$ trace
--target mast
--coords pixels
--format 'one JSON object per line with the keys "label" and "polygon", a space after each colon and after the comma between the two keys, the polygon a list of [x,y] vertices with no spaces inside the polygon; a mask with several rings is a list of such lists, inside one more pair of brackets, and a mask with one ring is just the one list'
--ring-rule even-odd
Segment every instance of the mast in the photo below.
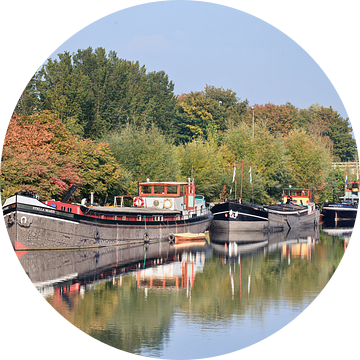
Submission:
{"label": "mast", "polygon": [[242,201],[242,195],[243,179],[243,169],[244,165],[251,165],[249,164],[244,163],[244,157],[243,160],[241,164],[242,166],[241,178],[241,182],[240,197],[240,204]]}

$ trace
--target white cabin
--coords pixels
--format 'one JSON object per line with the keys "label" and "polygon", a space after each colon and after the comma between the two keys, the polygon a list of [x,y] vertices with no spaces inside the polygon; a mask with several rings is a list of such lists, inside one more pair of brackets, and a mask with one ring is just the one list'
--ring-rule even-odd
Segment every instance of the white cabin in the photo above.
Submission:
{"label": "white cabin", "polygon": [[200,215],[205,212],[205,201],[203,197],[195,195],[195,188],[194,181],[190,182],[145,182],[139,183],[139,187],[138,196],[134,198],[133,205],[139,207],[153,208],[175,210]]}

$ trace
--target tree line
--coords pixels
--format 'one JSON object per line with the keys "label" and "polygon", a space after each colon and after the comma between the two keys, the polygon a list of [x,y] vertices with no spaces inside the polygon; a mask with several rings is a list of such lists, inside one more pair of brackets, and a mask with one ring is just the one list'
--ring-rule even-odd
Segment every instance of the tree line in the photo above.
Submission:
{"label": "tree line", "polygon": [[317,202],[322,202],[333,195],[342,195],[344,173],[331,167],[332,161],[348,161],[356,156],[356,145],[348,119],[343,119],[334,109],[315,104],[306,109],[299,109],[289,103],[282,105],[267,104],[250,106],[247,100],[241,100],[233,90],[206,85],[203,91],[174,95],[174,85],[163,71],[149,73],[139,63],[120,59],[115,52],[89,48],[73,54],[65,52],[56,60],[49,59],[32,78],[16,105],[4,142],[1,171],[2,200],[12,193],[24,189],[38,192],[43,197],[61,197],[71,183],[78,183],[77,197],[87,197],[92,190],[98,202],[111,202],[112,196],[122,193],[135,194],[138,180],[179,181],[194,176],[198,193],[202,193],[208,201],[219,199],[221,193],[225,196],[234,196],[235,186],[232,182],[234,167],[237,167],[236,178],[239,190],[241,163],[250,164],[243,167],[243,179],[242,196],[245,201],[268,203],[278,200],[283,186],[304,187],[314,186],[317,191]]}

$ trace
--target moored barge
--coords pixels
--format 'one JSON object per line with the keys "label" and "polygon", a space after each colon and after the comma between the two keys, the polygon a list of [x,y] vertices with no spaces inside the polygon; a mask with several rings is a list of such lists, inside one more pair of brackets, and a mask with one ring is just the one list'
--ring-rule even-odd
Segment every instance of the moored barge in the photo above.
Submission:
{"label": "moored barge", "polygon": [[345,182],[345,192],[344,196],[340,197],[338,202],[330,203],[326,202],[322,208],[323,221],[326,223],[334,223],[336,224],[341,221],[355,221],[356,219],[358,209],[359,197],[359,186],[358,182],[354,181],[354,182]]}
{"label": "moored barge", "polygon": [[293,189],[291,187],[283,189],[281,202],[277,204],[265,206],[264,208],[268,213],[269,222],[271,226],[281,225],[286,229],[298,228],[310,226],[318,226],[320,217],[320,211],[314,202],[314,190],[298,188],[299,189]]}
{"label": "moored barge", "polygon": [[85,248],[164,240],[173,234],[186,233],[204,233],[209,226],[213,216],[205,204],[203,196],[196,196],[194,180],[187,182],[149,182],[139,183],[138,196],[134,197],[132,206],[100,206],[81,204],[70,204],[66,202],[51,200],[41,201],[35,197],[18,193],[8,198],[3,205],[3,214],[10,239],[15,250]]}

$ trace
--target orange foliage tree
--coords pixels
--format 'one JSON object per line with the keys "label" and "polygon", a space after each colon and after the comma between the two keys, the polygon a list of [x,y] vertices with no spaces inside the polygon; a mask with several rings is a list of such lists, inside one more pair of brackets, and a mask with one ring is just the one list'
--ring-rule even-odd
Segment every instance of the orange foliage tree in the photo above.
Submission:
{"label": "orange foliage tree", "polygon": [[1,178],[2,196],[4,201],[6,197],[16,192],[23,191],[30,191],[39,193],[40,197],[57,197],[63,194],[71,183],[76,183],[81,185],[83,182],[80,176],[75,161],[68,156],[69,151],[74,147],[75,143],[74,139],[69,133],[61,122],[56,120],[53,114],[48,112],[44,112],[33,116],[19,116],[15,115],[11,118],[5,138],[3,149],[1,167]]}
{"label": "orange foliage tree", "polygon": [[[61,199],[71,184],[77,184],[80,188],[77,193],[86,196],[88,191],[94,191],[98,197],[103,197],[119,179],[123,172],[116,163],[110,152],[104,144],[96,144],[90,140],[83,140],[71,135],[62,122],[58,120],[53,113],[46,111],[30,116],[22,116],[14,115],[10,121],[4,143],[1,166],[1,185],[2,201],[16,192],[25,191],[37,192],[41,198],[52,198]],[[101,186],[95,185],[101,182]]]}

